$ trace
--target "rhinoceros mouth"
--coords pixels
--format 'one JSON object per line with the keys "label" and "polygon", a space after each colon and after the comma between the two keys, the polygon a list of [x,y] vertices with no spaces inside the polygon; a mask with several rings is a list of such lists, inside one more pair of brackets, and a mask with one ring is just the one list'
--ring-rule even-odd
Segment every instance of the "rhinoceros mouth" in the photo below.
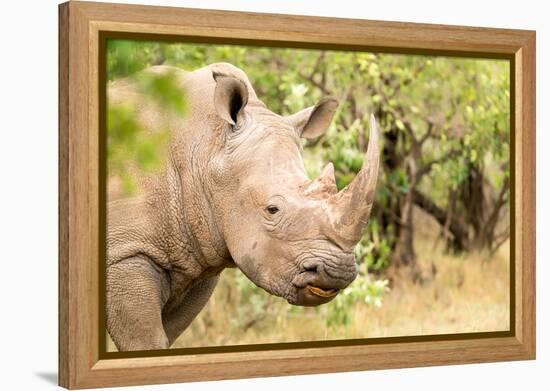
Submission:
{"label": "rhinoceros mouth", "polygon": [[334,297],[338,294],[340,290],[338,289],[326,289],[311,285],[307,284],[307,290],[312,294],[319,297],[324,298],[330,298]]}

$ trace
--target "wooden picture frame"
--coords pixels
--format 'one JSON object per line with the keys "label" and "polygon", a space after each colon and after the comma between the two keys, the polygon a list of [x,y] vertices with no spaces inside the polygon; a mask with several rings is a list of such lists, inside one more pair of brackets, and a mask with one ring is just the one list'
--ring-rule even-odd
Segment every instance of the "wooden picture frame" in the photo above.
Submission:
{"label": "wooden picture frame", "polygon": [[[59,385],[69,388],[81,388],[166,383],[190,381],[317,373],[529,359],[535,359],[535,32],[531,31],[265,14],[70,1],[59,6]],[[322,347],[299,346],[255,351],[240,351],[175,355],[130,356],[123,358],[105,358],[100,349],[103,324],[101,301],[102,280],[100,258],[103,250],[100,205],[105,202],[100,181],[102,166],[100,123],[104,119],[100,109],[101,44],[107,32],[111,36],[153,36],[157,39],[188,40],[195,42],[258,43],[275,46],[342,48],[383,52],[428,54],[510,59],[511,65],[512,104],[511,108],[513,180],[514,200],[511,204],[513,256],[511,302],[513,308],[510,331],[502,333],[431,336],[412,338],[380,338],[365,344],[326,345]]]}

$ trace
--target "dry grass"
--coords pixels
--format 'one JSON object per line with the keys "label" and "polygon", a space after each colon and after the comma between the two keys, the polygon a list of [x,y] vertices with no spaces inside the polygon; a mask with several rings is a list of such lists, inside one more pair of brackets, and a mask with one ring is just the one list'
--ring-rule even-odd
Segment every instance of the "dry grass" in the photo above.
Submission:
{"label": "dry grass", "polygon": [[[437,244],[433,233],[437,231],[437,227],[425,216],[419,214],[417,220],[419,228],[416,245],[419,267],[428,278],[421,284],[412,282],[408,277],[396,278],[391,291],[383,295],[383,305],[379,307],[358,302],[349,307],[353,320],[347,325],[327,327],[326,319],[330,304],[315,308],[297,308],[260,290],[254,295],[257,300],[243,300],[235,287],[238,270],[227,270],[222,273],[221,281],[206,307],[174,344],[174,348],[197,346],[209,346],[357,338],[493,331],[508,330],[509,323],[509,246],[505,245],[490,259],[483,254],[473,253],[462,256],[455,256],[444,253],[441,243]],[[115,348],[109,340],[109,350]]]}

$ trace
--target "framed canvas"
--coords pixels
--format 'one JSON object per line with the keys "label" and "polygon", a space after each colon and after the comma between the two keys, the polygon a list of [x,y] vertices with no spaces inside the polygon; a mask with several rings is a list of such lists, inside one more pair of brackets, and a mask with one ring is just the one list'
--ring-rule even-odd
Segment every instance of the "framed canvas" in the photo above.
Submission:
{"label": "framed canvas", "polygon": [[70,1],[59,6],[59,385],[70,389],[516,360],[535,359],[535,33],[531,31],[251,13]]}

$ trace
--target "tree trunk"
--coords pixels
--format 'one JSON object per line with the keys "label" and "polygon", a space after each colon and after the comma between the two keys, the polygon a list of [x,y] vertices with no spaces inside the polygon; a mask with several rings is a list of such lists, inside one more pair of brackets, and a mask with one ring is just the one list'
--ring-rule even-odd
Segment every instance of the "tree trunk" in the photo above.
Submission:
{"label": "tree trunk", "polygon": [[[407,194],[391,197],[391,202],[382,209],[381,221],[384,232],[388,237],[393,236],[395,239],[392,244],[392,253],[390,257],[390,269],[396,269],[403,267],[414,267],[416,262],[416,256],[414,251],[413,230],[413,220],[412,216],[413,206],[413,202],[412,195],[409,190]],[[400,133],[397,128],[393,128],[383,134],[385,138],[384,148],[382,152],[382,159],[386,172],[393,172],[403,166],[405,162],[403,153],[398,146],[400,143]],[[380,112],[378,115],[387,114],[384,112]]]}
{"label": "tree trunk", "polygon": [[401,222],[400,227],[391,258],[392,266],[399,267],[408,266],[410,267],[415,265],[416,257],[414,249],[414,239],[413,234],[414,230],[413,223],[413,203],[412,192],[408,193],[402,197],[401,208]]}
{"label": "tree trunk", "polygon": [[447,221],[448,217],[447,211],[437,205],[428,197],[418,190],[414,190],[413,193],[415,204],[431,216],[443,227],[448,226],[449,233],[453,236],[449,241],[450,247],[456,252],[466,251],[469,246],[469,242],[468,229],[466,225],[462,223],[455,217],[451,217],[450,221]]}
{"label": "tree trunk", "polygon": [[486,200],[483,183],[484,177],[482,171],[475,166],[469,165],[467,178],[461,185],[459,189],[459,195],[461,203],[465,213],[463,213],[465,219],[468,225],[472,227],[473,231],[473,237],[471,240],[471,248],[481,249],[490,241],[485,232],[486,226],[486,211],[488,206]]}

